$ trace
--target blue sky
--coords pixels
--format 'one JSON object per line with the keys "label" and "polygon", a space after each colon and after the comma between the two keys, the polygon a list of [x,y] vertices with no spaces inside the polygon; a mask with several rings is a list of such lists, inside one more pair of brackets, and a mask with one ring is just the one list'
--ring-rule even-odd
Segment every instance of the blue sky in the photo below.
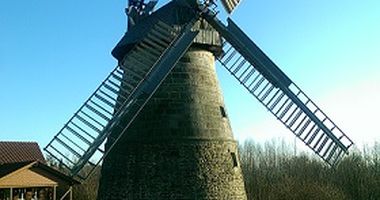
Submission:
{"label": "blue sky", "polygon": [[[109,53],[124,33],[126,26],[124,10],[127,1],[61,1],[41,0],[37,1],[3,0],[0,5],[0,140],[17,140],[38,141],[43,147],[72,115],[117,63]],[[272,0],[261,1],[245,0],[232,15],[233,19],[278,65],[297,84],[358,144],[371,143],[375,140],[380,141],[380,133],[377,119],[380,112],[380,1],[375,0],[357,1],[352,0],[320,1]],[[240,141],[249,138],[259,141],[264,141],[272,138],[284,137],[290,140],[292,135],[278,122],[225,71],[220,67],[216,67],[235,136]],[[222,13],[221,18],[227,17]]]}

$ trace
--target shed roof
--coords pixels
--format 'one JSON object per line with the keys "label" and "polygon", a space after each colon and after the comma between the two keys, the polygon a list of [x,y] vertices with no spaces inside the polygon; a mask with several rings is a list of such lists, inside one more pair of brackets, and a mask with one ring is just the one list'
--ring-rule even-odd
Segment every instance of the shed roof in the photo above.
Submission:
{"label": "shed roof", "polygon": [[79,182],[74,179],[51,167],[37,161],[32,162],[14,163],[0,165],[0,188],[9,187],[36,187],[60,185],[60,184],[69,185],[79,184]]}
{"label": "shed roof", "polygon": [[17,170],[18,169],[19,169],[31,163],[32,162],[22,162],[20,163],[9,163],[0,165],[0,178]]}
{"label": "shed roof", "polygon": [[45,160],[43,155],[39,147],[38,143],[34,142],[21,142],[7,141],[4,141],[0,142],[0,165],[2,165],[12,163],[21,163],[33,161],[39,161],[45,163]]}

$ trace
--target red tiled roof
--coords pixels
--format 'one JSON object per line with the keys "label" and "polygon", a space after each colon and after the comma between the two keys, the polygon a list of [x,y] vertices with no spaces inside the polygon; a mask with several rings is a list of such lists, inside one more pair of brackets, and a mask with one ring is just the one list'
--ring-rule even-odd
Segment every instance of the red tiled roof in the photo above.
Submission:
{"label": "red tiled roof", "polygon": [[35,142],[13,142],[3,141],[5,142],[0,142],[0,165],[11,163],[17,163],[31,161],[38,161],[45,162],[45,160],[41,151],[38,144]]}

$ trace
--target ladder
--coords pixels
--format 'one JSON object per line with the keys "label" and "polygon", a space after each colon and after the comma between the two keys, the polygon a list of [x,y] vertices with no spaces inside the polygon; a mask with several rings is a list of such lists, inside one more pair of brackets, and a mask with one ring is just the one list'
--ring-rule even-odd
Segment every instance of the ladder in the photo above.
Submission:
{"label": "ladder", "polygon": [[223,54],[218,59],[222,66],[230,72],[240,83],[244,87],[258,100],[280,121],[302,141],[327,163],[331,166],[335,166],[338,162],[353,144],[352,140],[318,107],[306,94],[277,67],[237,25],[228,17],[228,27],[214,17],[215,15],[210,12],[203,13],[203,17],[220,33],[224,40],[223,47]]}
{"label": "ladder", "polygon": [[[72,177],[84,180],[91,174],[126,131],[129,126],[156,90],[178,61],[187,50],[198,33],[191,30],[196,19],[193,19],[187,26],[176,29],[158,20],[142,41],[137,44],[124,58],[120,63],[109,75],[55,136],[44,149],[51,157],[58,161],[64,172]],[[123,130],[111,145],[105,149],[105,141],[115,127],[121,128]],[[131,77],[133,81],[125,80],[125,75]],[[124,64],[134,65],[126,67]]]}

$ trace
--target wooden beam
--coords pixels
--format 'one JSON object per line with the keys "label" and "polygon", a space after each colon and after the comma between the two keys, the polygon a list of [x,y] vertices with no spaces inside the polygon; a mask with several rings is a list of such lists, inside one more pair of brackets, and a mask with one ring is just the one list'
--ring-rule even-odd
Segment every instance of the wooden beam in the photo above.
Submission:
{"label": "wooden beam", "polygon": [[68,195],[70,195],[70,200],[72,200],[72,186],[70,186],[68,190],[63,194],[65,195],[61,195],[63,196],[59,199],[61,200],[65,200],[63,199]]}
{"label": "wooden beam", "polygon": [[54,200],[56,200],[56,186],[54,186],[53,199]]}

